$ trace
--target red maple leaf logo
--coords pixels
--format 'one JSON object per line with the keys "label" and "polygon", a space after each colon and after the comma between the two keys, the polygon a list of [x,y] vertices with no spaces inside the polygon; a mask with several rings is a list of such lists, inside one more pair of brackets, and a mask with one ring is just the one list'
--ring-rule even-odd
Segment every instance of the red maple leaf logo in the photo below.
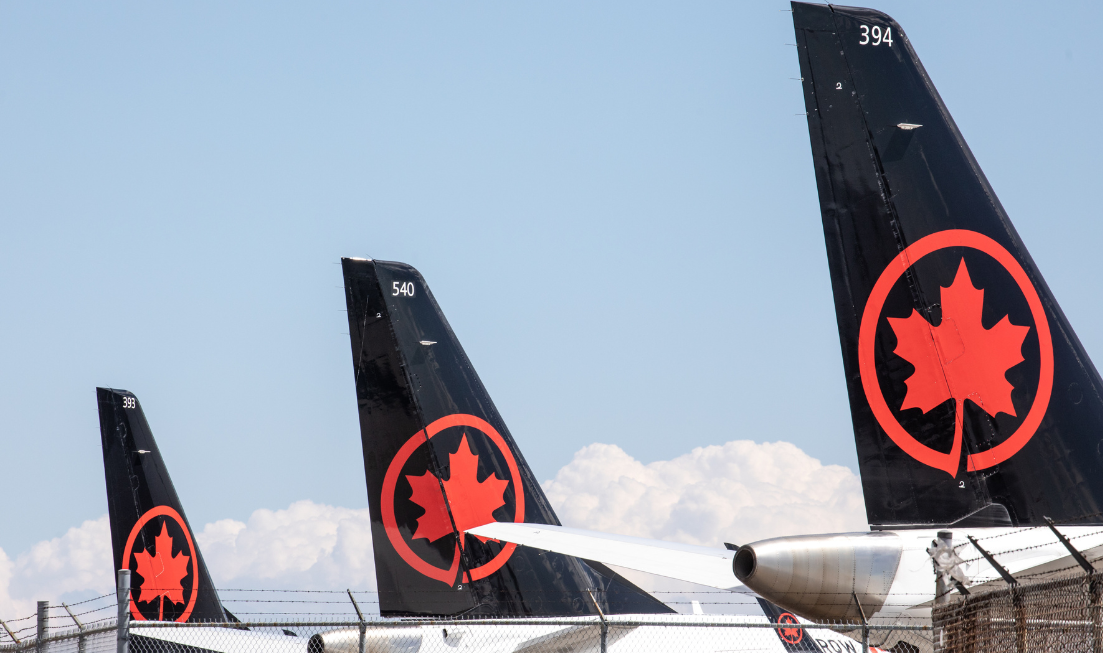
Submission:
{"label": "red maple leaf logo", "polygon": [[785,625],[790,625],[799,624],[799,620],[793,615],[789,613],[783,613],[778,618],[777,622],[780,627],[777,631],[781,639],[791,645],[799,644],[803,638],[804,630],[799,628],[786,628]]}
{"label": "red maple leaf logo", "polygon": [[156,536],[154,544],[156,555],[151,555],[148,549],[134,554],[137,565],[136,573],[143,577],[137,600],[144,603],[149,603],[156,599],[161,598],[158,621],[163,620],[164,598],[176,603],[184,603],[183,588],[180,581],[188,575],[187,569],[190,558],[182,553],[172,556],[173,539],[167,532],[167,523],[163,522],[161,534]]}
{"label": "red maple leaf logo", "polygon": [[941,288],[942,320],[938,327],[930,325],[915,309],[908,318],[887,318],[899,342],[893,351],[915,367],[915,372],[906,380],[907,392],[899,410],[919,408],[926,413],[949,399],[955,399],[955,433],[950,458],[959,461],[962,441],[964,400],[968,399],[994,417],[999,412],[1016,415],[1010,394],[1014,388],[1005,376],[1007,370],[1024,360],[1021,349],[1030,327],[1013,325],[1006,315],[991,329],[985,329],[981,321],[984,291],[973,286],[963,258],[952,286]]}
{"label": "red maple leaf logo", "polygon": [[[421,476],[406,476],[413,490],[410,500],[424,509],[426,513],[417,519],[418,524],[412,539],[424,538],[432,542],[453,532],[453,522],[460,533],[465,534],[466,530],[497,521],[492,513],[505,504],[504,493],[510,481],[498,479],[493,473],[482,482],[478,481],[478,456],[472,452],[465,432],[456,452],[449,454],[450,473],[448,480],[440,480],[428,470]],[[447,506],[441,491],[442,486],[448,498]],[[460,536],[459,545],[463,548],[465,538]],[[483,543],[490,538],[476,536]],[[451,506],[451,520],[448,510]]]}

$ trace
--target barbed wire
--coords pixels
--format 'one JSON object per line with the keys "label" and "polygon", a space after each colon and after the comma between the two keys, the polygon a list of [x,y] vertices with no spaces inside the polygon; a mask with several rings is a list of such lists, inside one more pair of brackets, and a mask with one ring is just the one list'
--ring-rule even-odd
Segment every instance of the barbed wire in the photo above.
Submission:
{"label": "barbed wire", "polygon": [[[1018,553],[1027,552],[1062,544],[1055,536],[1052,541],[1042,542],[1010,549],[990,550],[986,549],[990,555],[997,559],[1001,556],[1008,556]],[[1050,530],[1048,526],[1034,526],[983,538],[973,536],[979,542],[986,540],[992,540],[1002,537],[1021,534],[1027,532],[1040,529]],[[1103,528],[1087,532],[1069,536],[1067,533],[1062,533],[1070,542],[1103,535]],[[984,556],[978,553],[977,557],[963,558],[964,562],[970,564],[985,560]],[[967,547],[973,547],[972,542],[965,541],[954,545],[955,551],[960,551]],[[1103,546],[1101,541],[1097,546]]]}
{"label": "barbed wire", "polygon": [[117,594],[113,591],[102,595],[80,601],[70,603],[66,603],[70,608],[92,602],[102,600],[109,598],[114,600]]}

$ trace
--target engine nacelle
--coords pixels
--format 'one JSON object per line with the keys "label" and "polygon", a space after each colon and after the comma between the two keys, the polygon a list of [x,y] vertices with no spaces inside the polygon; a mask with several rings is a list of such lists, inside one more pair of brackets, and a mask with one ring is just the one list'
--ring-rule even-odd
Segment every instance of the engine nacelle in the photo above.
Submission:
{"label": "engine nacelle", "polygon": [[733,561],[733,569],[737,578],[749,588],[768,600],[808,619],[821,620],[843,619],[856,620],[860,617],[855,595],[867,617],[879,610],[885,602],[900,563],[903,543],[899,536],[890,532],[861,533],[784,537],[764,540],[740,547]]}
{"label": "engine nacelle", "polygon": [[[393,627],[382,628],[367,628],[365,634],[365,653],[415,653],[420,649],[422,641],[421,629],[417,626]],[[360,632],[359,628],[342,628],[314,635],[310,638],[307,649],[308,653],[359,653]]]}

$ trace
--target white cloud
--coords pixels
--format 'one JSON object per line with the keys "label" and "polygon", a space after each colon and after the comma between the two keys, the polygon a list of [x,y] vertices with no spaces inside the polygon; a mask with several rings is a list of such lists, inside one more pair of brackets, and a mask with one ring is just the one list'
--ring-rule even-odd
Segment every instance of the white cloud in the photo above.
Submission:
{"label": "white cloud", "polygon": [[111,572],[112,562],[111,539],[107,514],[97,519],[86,521],[79,526],[71,528],[61,537],[39,542],[12,560],[0,549],[0,615],[11,617],[23,617],[34,613],[36,600],[49,600],[54,604],[64,601],[72,602],[110,593],[114,586]]}
{"label": "white cloud", "polygon": [[233,520],[221,520],[207,525],[197,536],[197,541],[217,587],[300,589],[375,589],[375,573],[370,531],[370,517],[367,509],[351,509],[318,504],[305,500],[291,504],[287,509],[273,511],[265,509],[255,511],[246,523]]}
{"label": "white cloud", "polygon": [[642,464],[616,445],[592,444],[578,451],[572,461],[543,485],[562,522],[568,526],[620,534],[721,547],[725,541],[740,544],[783,535],[867,530],[864,507],[859,478],[846,467],[823,464],[788,442],[759,443],[734,440],[723,445],[702,447],[671,460]]}
{"label": "white cloud", "polygon": [[14,565],[3,549],[0,549],[0,615],[10,618],[16,615],[23,615],[24,611],[20,607],[10,595],[10,587],[12,574]]}

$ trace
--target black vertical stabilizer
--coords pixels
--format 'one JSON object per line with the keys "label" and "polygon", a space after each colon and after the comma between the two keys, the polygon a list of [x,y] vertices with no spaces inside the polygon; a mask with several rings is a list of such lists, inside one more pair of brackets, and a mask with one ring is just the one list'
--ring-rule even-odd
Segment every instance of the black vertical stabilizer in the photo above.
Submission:
{"label": "black vertical stabilizer", "polygon": [[124,390],[97,388],[101,436],[115,569],[129,568],[132,572],[132,617],[138,620],[195,621],[220,622],[227,619],[165,465],[139,403],[133,394]]}
{"label": "black vertical stabilizer", "polygon": [[872,527],[1037,525],[1045,515],[1064,521],[1087,517],[1098,524],[1103,495],[1103,408],[1099,376],[962,137],[900,26],[887,15],[868,9],[792,3],[809,131],[868,519]]}
{"label": "black vertical stabilizer", "polygon": [[778,626],[775,631],[785,650],[791,653],[823,653],[823,648],[817,644],[814,635],[816,631],[790,627],[801,622],[799,618],[769,601],[760,597],[755,597],[768,620]]}
{"label": "black vertical stabilizer", "polygon": [[406,264],[358,259],[342,259],[380,602],[383,615],[565,615],[596,614],[594,599],[608,613],[671,613],[669,608],[605,568],[575,558],[463,535],[463,530],[493,521],[559,524],[557,518],[421,275]]}

